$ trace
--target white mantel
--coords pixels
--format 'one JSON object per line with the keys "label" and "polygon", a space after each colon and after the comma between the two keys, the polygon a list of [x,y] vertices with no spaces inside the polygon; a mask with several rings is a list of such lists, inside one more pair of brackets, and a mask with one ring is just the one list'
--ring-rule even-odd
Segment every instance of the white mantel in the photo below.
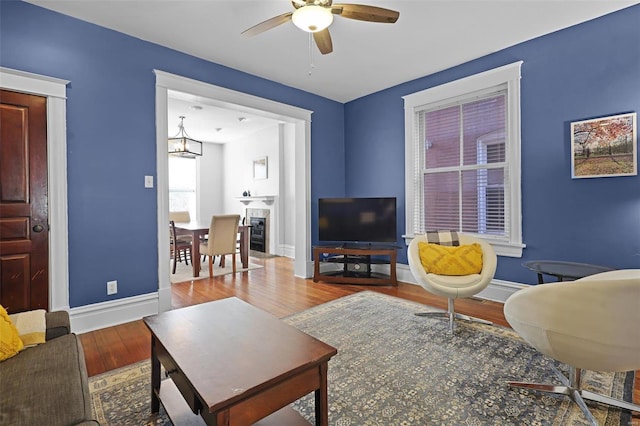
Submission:
{"label": "white mantel", "polygon": [[275,196],[249,196],[245,197],[237,197],[237,198],[240,202],[246,206],[247,205],[251,204],[253,202],[261,202],[267,205],[269,205],[273,204],[275,200]]}

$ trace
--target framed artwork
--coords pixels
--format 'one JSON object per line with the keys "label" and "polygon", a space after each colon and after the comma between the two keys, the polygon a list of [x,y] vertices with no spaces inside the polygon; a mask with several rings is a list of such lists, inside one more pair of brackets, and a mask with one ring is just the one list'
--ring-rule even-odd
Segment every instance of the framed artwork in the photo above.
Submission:
{"label": "framed artwork", "polygon": [[636,113],[629,113],[573,122],[571,124],[572,170],[572,178],[583,178],[629,176],[637,175],[637,138]]}
{"label": "framed artwork", "polygon": [[253,175],[254,179],[268,179],[268,168],[267,157],[265,156],[257,159],[253,161]]}

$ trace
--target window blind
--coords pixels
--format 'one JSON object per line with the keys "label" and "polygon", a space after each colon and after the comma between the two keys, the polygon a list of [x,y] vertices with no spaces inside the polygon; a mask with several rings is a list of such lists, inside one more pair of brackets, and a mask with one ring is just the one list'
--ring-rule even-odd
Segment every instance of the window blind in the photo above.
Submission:
{"label": "window blind", "polygon": [[414,231],[420,233],[427,230],[448,229],[509,239],[508,219],[509,211],[505,188],[508,188],[506,128],[506,87],[497,87],[479,94],[461,97],[453,101],[425,107],[416,111],[414,151],[416,155],[414,177],[417,190],[414,205]]}

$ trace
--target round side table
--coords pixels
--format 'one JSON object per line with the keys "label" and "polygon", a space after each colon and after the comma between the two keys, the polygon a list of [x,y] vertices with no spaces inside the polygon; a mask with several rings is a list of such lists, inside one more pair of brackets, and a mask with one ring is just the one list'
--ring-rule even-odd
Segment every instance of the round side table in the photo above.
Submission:
{"label": "round side table", "polygon": [[614,268],[603,266],[581,263],[563,261],[543,260],[535,260],[522,263],[522,266],[537,273],[538,277],[538,284],[544,284],[543,275],[549,275],[557,277],[558,281],[573,280],[581,278],[598,273],[612,271]]}

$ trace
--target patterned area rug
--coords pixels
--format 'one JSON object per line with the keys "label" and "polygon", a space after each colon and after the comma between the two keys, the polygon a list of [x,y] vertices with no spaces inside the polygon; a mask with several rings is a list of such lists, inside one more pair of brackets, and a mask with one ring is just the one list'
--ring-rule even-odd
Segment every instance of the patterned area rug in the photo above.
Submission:
{"label": "patterned area rug", "polygon": [[161,405],[160,412],[156,415],[150,415],[150,393],[151,389],[150,380],[151,368],[149,359],[131,365],[89,378],[89,387],[94,418],[103,426],[147,426],[154,425],[171,426],[172,423]]}
{"label": "patterned area rug", "polygon": [[[514,380],[558,383],[550,369],[550,365],[562,366],[536,352],[510,330],[495,326],[458,322],[456,332],[452,335],[447,333],[448,323],[441,319],[417,317],[412,313],[429,310],[423,305],[373,292],[366,291],[342,298],[285,318],[286,322],[338,348],[338,354],[329,363],[329,424],[333,426],[398,425],[587,425],[579,409],[567,399],[523,390],[510,389],[504,382]],[[101,425],[171,425],[163,411],[157,416],[149,416],[150,394],[149,361],[142,362],[89,379],[94,411]],[[583,382],[590,390],[629,399],[634,374],[613,374],[586,372]],[[600,425],[623,425],[629,422],[629,414],[590,403],[590,407]],[[314,423],[314,400],[311,394],[292,404],[309,422]]]}

